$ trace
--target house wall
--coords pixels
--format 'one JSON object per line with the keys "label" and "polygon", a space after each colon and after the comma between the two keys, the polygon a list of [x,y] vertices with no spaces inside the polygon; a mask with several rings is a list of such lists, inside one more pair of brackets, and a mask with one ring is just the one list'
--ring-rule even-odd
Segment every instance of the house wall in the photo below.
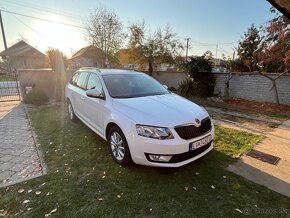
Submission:
{"label": "house wall", "polygon": [[18,69],[29,68],[34,68],[36,69],[48,67],[48,62],[46,58],[47,57],[12,57],[10,58],[9,59],[9,63],[11,64],[12,68]]}
{"label": "house wall", "polygon": [[69,60],[68,65],[69,63],[69,69],[78,69],[82,67],[100,67],[100,65],[97,61],[92,58],[86,57],[82,57],[80,56]]}

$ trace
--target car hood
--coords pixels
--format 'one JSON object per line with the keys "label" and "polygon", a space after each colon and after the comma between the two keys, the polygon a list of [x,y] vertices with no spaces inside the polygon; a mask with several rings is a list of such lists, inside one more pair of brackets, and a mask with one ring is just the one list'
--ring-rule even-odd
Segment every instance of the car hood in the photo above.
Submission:
{"label": "car hood", "polygon": [[200,120],[208,116],[208,113],[202,108],[196,104],[186,99],[175,94],[167,94],[163,95],[149,96],[144,97],[121,99],[113,99],[113,105],[114,109],[125,115],[131,119],[138,124],[157,126],[172,127],[185,124],[191,123],[195,123],[196,118],[200,119]]}

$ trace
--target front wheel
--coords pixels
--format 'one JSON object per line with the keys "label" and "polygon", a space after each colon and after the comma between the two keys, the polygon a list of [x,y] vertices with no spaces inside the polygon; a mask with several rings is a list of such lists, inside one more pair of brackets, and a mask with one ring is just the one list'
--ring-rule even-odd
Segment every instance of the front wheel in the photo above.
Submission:
{"label": "front wheel", "polygon": [[74,122],[77,121],[77,118],[74,112],[73,107],[70,101],[71,100],[68,100],[67,105],[68,111],[69,119]]}
{"label": "front wheel", "polygon": [[110,130],[109,135],[109,140],[111,151],[112,156],[115,161],[119,164],[124,166],[127,165],[131,164],[132,162],[130,151],[125,137],[123,133],[120,128],[116,127],[112,127]]}

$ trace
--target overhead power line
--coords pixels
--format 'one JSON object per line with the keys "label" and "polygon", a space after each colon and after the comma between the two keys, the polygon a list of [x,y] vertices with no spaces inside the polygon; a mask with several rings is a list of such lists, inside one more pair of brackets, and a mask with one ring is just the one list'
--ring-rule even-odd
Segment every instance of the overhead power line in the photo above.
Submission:
{"label": "overhead power line", "polygon": [[41,6],[40,6],[36,4],[20,1],[19,0],[15,2],[13,0],[13,2],[5,0],[3,0],[4,2],[9,4],[13,4],[20,7],[24,7],[29,9],[32,10],[45,12],[50,14],[59,15],[72,18],[75,19],[80,20],[80,17],[82,16],[84,19],[84,16],[74,14],[70,12],[60,10],[56,9],[49,8]]}
{"label": "overhead power line", "polygon": [[10,11],[6,10],[1,9],[3,10],[1,11],[8,13],[17,15],[30,18],[35,19],[42,20],[42,21],[54,23],[64,25],[73,27],[82,29],[86,29],[86,28],[81,26],[70,24],[57,21],[46,19],[38,17],[28,15],[20,13]]}

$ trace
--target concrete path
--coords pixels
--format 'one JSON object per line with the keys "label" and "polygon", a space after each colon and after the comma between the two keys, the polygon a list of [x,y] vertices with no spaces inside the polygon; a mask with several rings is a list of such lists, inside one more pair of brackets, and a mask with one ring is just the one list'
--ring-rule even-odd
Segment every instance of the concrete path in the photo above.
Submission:
{"label": "concrete path", "polygon": [[254,149],[262,152],[276,156],[281,158],[277,165],[272,165],[253,158],[245,155],[240,158],[235,164],[229,166],[228,169],[233,172],[246,178],[254,182],[265,186],[270,189],[290,197],[290,119],[281,125],[272,132],[268,133],[265,139],[255,146]]}
{"label": "concrete path", "polygon": [[0,188],[3,187],[20,182],[43,175],[42,163],[35,143],[32,130],[23,105],[19,102],[13,102],[0,102]]}

